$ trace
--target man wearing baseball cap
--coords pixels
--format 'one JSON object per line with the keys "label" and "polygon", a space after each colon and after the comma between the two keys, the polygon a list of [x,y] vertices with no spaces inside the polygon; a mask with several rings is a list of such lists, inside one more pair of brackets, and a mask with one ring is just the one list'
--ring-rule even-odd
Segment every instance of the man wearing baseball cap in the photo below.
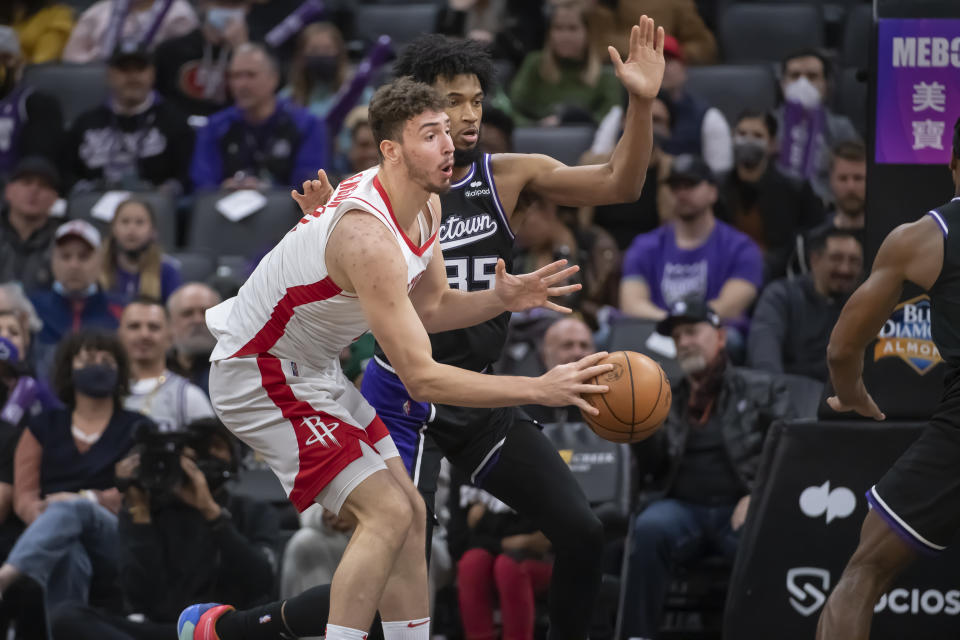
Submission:
{"label": "man wearing baseball cap", "polygon": [[43,156],[29,156],[19,161],[4,189],[4,197],[0,205],[0,282],[18,281],[28,290],[49,286],[51,279],[49,267],[49,251],[52,239],[60,220],[50,217],[50,211],[58,197],[59,173],[53,163]]}
{"label": "man wearing baseball cap", "polygon": [[99,251],[101,244],[100,234],[94,226],[83,220],[71,220],[58,228],[54,236],[51,264],[54,281],[51,289],[32,293],[30,297],[43,324],[43,328],[37,337],[38,365],[41,375],[47,373],[56,346],[64,336],[81,328],[96,327],[113,330],[118,327],[118,320],[122,307],[107,296],[98,285],[100,266]]}
{"label": "man wearing baseball cap", "polygon": [[5,132],[0,138],[0,185],[9,178],[21,158],[34,155],[42,155],[52,160],[57,158],[63,127],[62,113],[58,102],[53,96],[21,84],[22,71],[25,63],[16,31],[9,25],[0,25],[0,131]]}
{"label": "man wearing baseball cap", "polygon": [[161,189],[175,195],[183,193],[187,185],[187,172],[193,151],[194,134],[184,115],[155,92],[155,64],[153,55],[144,46],[131,42],[124,42],[115,49],[108,61],[109,100],[79,116],[69,132],[65,147],[69,151],[67,171],[72,182],[79,181],[77,186],[82,189]]}
{"label": "man wearing baseball cap", "polygon": [[657,332],[673,338],[677,349],[677,359],[687,377],[672,384],[673,398],[670,412],[659,432],[636,447],[636,453],[646,469],[653,470],[654,480],[643,489],[661,495],[636,517],[629,547],[623,609],[623,636],[629,638],[655,638],[673,564],[692,562],[713,548],[732,562],[749,506],[767,428],[774,421],[793,417],[786,386],[773,378],[770,374],[731,366],[726,355],[726,332],[716,311],[697,295],[676,300],[657,326]]}
{"label": "man wearing baseball cap", "polygon": [[620,292],[621,308],[629,315],[660,320],[667,316],[674,303],[691,295],[698,295],[706,299],[722,320],[738,332],[729,336],[742,353],[747,325],[746,311],[762,285],[763,259],[758,247],[748,236],[714,217],[713,209],[719,195],[712,171],[698,156],[682,155],[675,158],[666,181],[674,198],[674,220],[649,233],[637,235],[625,254]]}

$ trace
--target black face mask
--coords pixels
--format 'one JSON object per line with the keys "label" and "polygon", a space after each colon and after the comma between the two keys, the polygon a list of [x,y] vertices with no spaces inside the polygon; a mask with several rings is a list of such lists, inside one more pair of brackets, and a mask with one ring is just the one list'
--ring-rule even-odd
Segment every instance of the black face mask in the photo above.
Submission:
{"label": "black face mask", "polygon": [[96,398],[103,398],[111,396],[115,391],[117,386],[118,374],[117,370],[114,366],[105,364],[95,364],[72,370],[72,381],[76,391],[88,396]]}
{"label": "black face mask", "polygon": [[119,249],[130,261],[138,261],[151,246],[152,242],[150,241],[141,246],[131,249]]}
{"label": "black face mask", "polygon": [[766,143],[756,140],[745,140],[735,142],[733,147],[735,163],[747,169],[753,169],[759,166],[763,161],[766,156]]}
{"label": "black face mask", "polygon": [[315,55],[309,55],[304,57],[304,67],[309,74],[316,79],[321,81],[328,82],[332,81],[336,78],[340,61],[338,56]]}

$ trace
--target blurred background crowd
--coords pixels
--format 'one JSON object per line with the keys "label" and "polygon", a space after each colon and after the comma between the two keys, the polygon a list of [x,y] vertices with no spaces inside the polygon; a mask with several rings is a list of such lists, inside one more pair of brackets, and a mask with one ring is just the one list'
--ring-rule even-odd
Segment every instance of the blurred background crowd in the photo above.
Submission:
{"label": "blurred background crowd", "polygon": [[[323,167],[333,182],[377,164],[377,151],[364,108],[377,86],[391,79],[391,59],[422,32],[476,40],[487,46],[499,74],[484,103],[480,146],[487,152],[547,153],[569,164],[605,162],[619,138],[627,98],[609,63],[607,44],[626,54],[629,29],[645,13],[666,29],[664,81],[653,107],[654,150],[641,197],[634,202],[572,210],[535,197],[521,198],[513,272],[531,271],[562,257],[580,266],[583,289],[565,302],[576,314],[563,322],[544,310],[515,315],[499,372],[533,375],[599,348],[643,350],[663,363],[676,387],[671,417],[687,448],[637,447],[624,512],[609,525],[612,619],[623,591],[622,637],[655,636],[672,579],[662,553],[642,557],[641,549],[668,549],[680,535],[665,500],[700,504],[698,530],[727,569],[769,420],[811,413],[827,375],[825,351],[831,328],[864,271],[866,62],[872,7],[856,0],[787,4],[726,0],[423,0],[419,3],[345,0],[5,0],[0,7],[0,473],[0,615],[12,638],[172,638],[175,617],[187,603],[211,600],[246,606],[328,582],[350,534],[351,525],[316,507],[299,519],[262,465],[217,423],[207,395],[207,359],[214,343],[204,324],[204,311],[235,292],[257,261],[302,215],[288,193]],[[434,547],[435,634],[453,638],[528,637],[543,630],[536,603],[549,582],[549,542],[505,506],[453,476]],[[357,382],[373,349],[369,335],[343,353],[344,371]],[[722,421],[725,443],[687,436],[691,424]],[[577,422],[573,413],[539,410],[544,423]],[[684,318],[662,337],[654,327],[667,317]],[[623,566],[625,523],[633,519],[633,537]],[[730,408],[745,400],[757,405],[754,413]],[[600,620],[596,637],[614,635]],[[646,463],[651,454],[671,464]]]}

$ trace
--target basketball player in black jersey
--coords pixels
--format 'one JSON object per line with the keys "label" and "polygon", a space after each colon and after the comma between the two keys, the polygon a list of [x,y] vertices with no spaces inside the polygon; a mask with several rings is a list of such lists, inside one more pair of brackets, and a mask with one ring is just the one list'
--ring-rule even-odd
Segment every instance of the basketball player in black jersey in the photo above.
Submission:
{"label": "basketball player in black jersey", "polygon": [[[511,262],[514,240],[510,225],[520,192],[529,189],[562,206],[594,205],[632,201],[639,196],[652,147],[651,103],[659,90],[663,72],[663,33],[645,15],[632,31],[629,57],[625,63],[611,46],[610,55],[617,75],[630,96],[623,135],[607,165],[569,167],[547,156],[523,154],[481,154],[477,148],[484,96],[492,81],[492,63],[482,47],[474,42],[453,41],[437,35],[425,36],[408,45],[395,66],[395,74],[431,84],[445,96],[455,150],[455,164],[451,190],[441,197],[442,221],[439,234],[450,286],[472,291],[491,288],[498,258]],[[550,639],[586,639],[601,578],[602,527],[564,461],[536,425],[518,409],[468,409],[415,402],[405,390],[380,349],[365,372],[362,390],[388,428],[431,512],[441,453],[475,483],[536,523],[552,543],[555,561],[550,591]],[[478,326],[430,336],[435,360],[485,373],[500,356],[506,339],[508,313]]]}
{"label": "basketball player in black jersey", "polygon": [[870,277],[859,287],[846,304],[832,334],[828,350],[828,362],[836,395],[827,401],[837,411],[852,411],[881,421],[885,417],[863,385],[862,374],[864,348],[875,338],[899,301],[904,283],[909,281],[925,289],[930,296],[932,337],[949,370],[941,403],[918,439],[866,495],[872,507],[865,519],[859,544],[821,614],[817,633],[818,640],[868,640],[874,605],[893,580],[920,552],[935,553],[944,549],[960,529],[960,119],[955,123],[950,167],[956,188],[954,199],[914,222],[897,227],[886,237],[876,256]]}

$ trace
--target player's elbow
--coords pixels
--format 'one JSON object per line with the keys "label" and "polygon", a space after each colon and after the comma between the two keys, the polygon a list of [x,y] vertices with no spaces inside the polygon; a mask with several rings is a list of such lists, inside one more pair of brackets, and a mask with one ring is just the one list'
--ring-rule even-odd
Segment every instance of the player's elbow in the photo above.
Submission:
{"label": "player's elbow", "polygon": [[832,368],[843,364],[855,356],[854,350],[850,346],[831,341],[827,347],[826,357],[828,366]]}
{"label": "player's elbow", "polygon": [[407,392],[412,400],[416,402],[432,402],[436,401],[435,392],[436,387],[435,378],[432,374],[429,366],[415,366],[402,370],[398,368],[397,372]]}
{"label": "player's elbow", "polygon": [[630,166],[622,168],[618,175],[611,166],[611,185],[608,193],[611,200],[611,204],[626,203],[634,202],[640,198],[645,179],[645,174],[637,170],[636,166]]}

